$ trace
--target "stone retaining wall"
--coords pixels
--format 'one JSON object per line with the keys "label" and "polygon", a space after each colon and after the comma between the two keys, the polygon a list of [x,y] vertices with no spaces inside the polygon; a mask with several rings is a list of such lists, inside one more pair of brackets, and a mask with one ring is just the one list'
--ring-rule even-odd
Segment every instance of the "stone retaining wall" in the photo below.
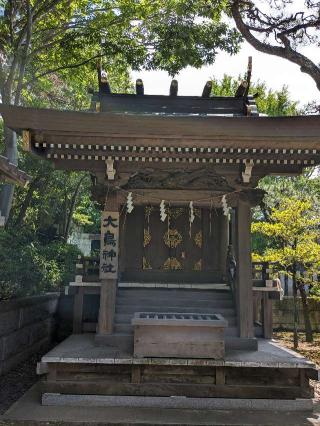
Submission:
{"label": "stone retaining wall", "polygon": [[[274,330],[293,330],[293,297],[285,297],[280,301],[274,301],[273,306],[273,326]],[[320,332],[320,301],[310,298],[309,301],[310,317],[312,325],[314,331]],[[299,330],[302,331],[304,330],[304,321],[303,317],[302,304],[300,299],[298,299],[299,313]]]}
{"label": "stone retaining wall", "polygon": [[28,357],[32,354],[46,347],[52,339],[53,333],[55,329],[55,315],[58,307],[59,293],[47,293],[49,294],[39,296],[29,297],[0,302],[0,375],[4,374]]}

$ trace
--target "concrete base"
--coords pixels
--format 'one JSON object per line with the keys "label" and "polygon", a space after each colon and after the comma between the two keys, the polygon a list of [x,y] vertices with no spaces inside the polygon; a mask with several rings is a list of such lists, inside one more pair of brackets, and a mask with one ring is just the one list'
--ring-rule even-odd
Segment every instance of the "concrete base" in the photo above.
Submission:
{"label": "concrete base", "polygon": [[[224,360],[170,359],[144,358],[140,359],[142,364],[177,365],[183,365],[187,364],[198,365],[222,366],[239,367],[295,368],[316,368],[315,364],[305,358],[301,355],[293,351],[283,347],[271,340],[261,339],[246,339],[258,344],[258,351],[254,352],[245,350],[227,350],[226,355]],[[42,363],[71,363],[76,364],[80,363],[92,364],[96,364],[97,360],[101,364],[137,364],[139,360],[133,358],[132,354],[123,351],[120,347],[112,346],[102,346],[96,345],[94,334],[80,334],[70,336],[48,353],[42,359]]]}
{"label": "concrete base", "polygon": [[[113,334],[95,334],[94,340],[96,345],[102,347],[115,347],[128,354],[133,354],[134,343],[133,334],[119,334],[115,333]],[[234,337],[226,336],[225,339],[225,347],[226,351],[258,351],[258,340],[255,338],[246,338]]]}
{"label": "concrete base", "polygon": [[149,408],[174,409],[209,410],[261,410],[274,412],[275,411],[288,411],[292,412],[301,411],[313,411],[313,401],[309,399],[283,400],[267,399],[247,399],[215,398],[190,398],[178,396],[169,397],[125,396],[86,395],[76,395],[52,393],[45,393],[42,397],[42,404],[49,406],[68,406],[107,407],[126,407]]}
{"label": "concrete base", "polygon": [[319,425],[320,419],[320,404],[314,404],[314,412],[288,411],[242,410],[238,409],[220,410],[174,409],[131,407],[117,407],[113,406],[105,407],[83,406],[72,407],[60,406],[41,406],[41,382],[32,388],[5,413],[0,419],[5,424],[16,425],[20,424],[27,425],[46,425],[50,422],[54,422],[60,426],[80,425],[109,426],[148,426],[162,425],[179,426],[193,425],[202,426],[244,426],[281,426],[285,425],[296,426]]}

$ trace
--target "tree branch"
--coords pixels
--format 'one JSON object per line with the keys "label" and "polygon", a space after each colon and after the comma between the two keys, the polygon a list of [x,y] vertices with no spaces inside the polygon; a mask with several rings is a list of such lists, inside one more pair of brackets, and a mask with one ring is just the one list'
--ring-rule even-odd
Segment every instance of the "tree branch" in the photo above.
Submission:
{"label": "tree branch", "polygon": [[30,2],[31,1],[27,0],[27,31],[25,45],[23,53],[20,64],[19,71],[18,82],[15,95],[14,104],[17,105],[19,104],[23,85],[23,79],[25,74],[26,62],[27,64],[28,51],[30,46],[32,34],[33,18],[31,9]]}
{"label": "tree branch", "polygon": [[285,47],[277,46],[262,42],[252,34],[248,26],[244,21],[241,14],[241,7],[242,3],[241,0],[232,0],[231,7],[231,11],[237,27],[240,32],[247,42],[251,44],[258,51],[286,59],[300,66],[300,70],[310,76],[316,83],[318,90],[320,90],[320,70],[317,65],[304,55],[296,51],[292,48],[288,39],[284,34],[279,34],[278,37]]}

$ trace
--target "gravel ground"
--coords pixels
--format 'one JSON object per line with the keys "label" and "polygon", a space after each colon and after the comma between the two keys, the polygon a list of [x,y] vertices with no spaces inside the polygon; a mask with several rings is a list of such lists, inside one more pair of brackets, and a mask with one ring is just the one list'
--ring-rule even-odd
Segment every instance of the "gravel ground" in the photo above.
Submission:
{"label": "gravel ground", "polygon": [[20,364],[15,368],[6,374],[0,377],[0,416],[5,413],[13,403],[19,399],[29,388],[39,380],[39,378],[36,374],[36,367],[37,363],[41,358],[52,347],[50,347],[42,352],[35,354],[25,361]]}
{"label": "gravel ground", "polygon": [[[314,333],[314,343],[308,343],[305,341],[305,337],[304,333],[299,333],[299,345],[295,352],[297,352],[309,359],[317,365],[320,370],[320,333]],[[290,349],[294,350],[293,345],[293,341],[292,332],[278,332],[274,333],[273,337],[277,342],[286,347]],[[310,381],[314,387],[315,391],[315,399],[320,400],[320,381]]]}

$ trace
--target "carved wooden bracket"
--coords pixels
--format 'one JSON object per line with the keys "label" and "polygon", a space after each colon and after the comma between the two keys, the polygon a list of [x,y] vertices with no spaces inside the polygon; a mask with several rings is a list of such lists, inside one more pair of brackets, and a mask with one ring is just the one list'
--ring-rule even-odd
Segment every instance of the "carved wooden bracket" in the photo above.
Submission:
{"label": "carved wooden bracket", "polygon": [[242,177],[243,183],[250,183],[252,171],[254,164],[252,161],[246,161],[245,164],[245,170],[246,171],[242,172]]}
{"label": "carved wooden bracket", "polygon": [[115,179],[115,175],[116,171],[114,167],[114,160],[110,159],[108,159],[105,161],[106,165],[106,173],[108,180],[113,180]]}

